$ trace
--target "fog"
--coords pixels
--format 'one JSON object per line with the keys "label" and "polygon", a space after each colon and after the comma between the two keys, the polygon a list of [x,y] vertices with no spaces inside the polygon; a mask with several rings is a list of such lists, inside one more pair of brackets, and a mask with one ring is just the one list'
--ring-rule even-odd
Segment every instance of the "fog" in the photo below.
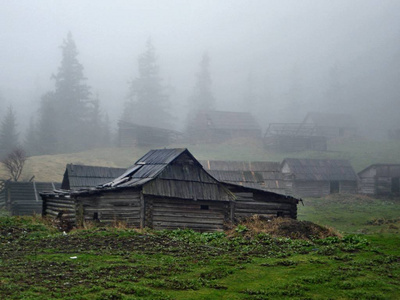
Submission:
{"label": "fog", "polygon": [[61,59],[60,46],[70,31],[80,53],[78,57],[93,93],[98,95],[103,111],[108,113],[113,127],[121,116],[130,83],[138,73],[137,58],[145,49],[146,41],[150,38],[155,48],[163,84],[169,88],[170,100],[177,127],[181,128],[188,109],[188,100],[193,90],[202,55],[206,52],[210,58],[210,73],[217,110],[249,111],[255,114],[264,129],[271,122],[301,122],[308,111],[328,111],[350,113],[356,116],[361,127],[381,131],[400,126],[398,114],[400,107],[400,0],[339,0],[267,1],[207,0],[132,1],[44,0],[40,1],[20,0],[0,2],[1,43],[0,52],[0,109],[12,104],[16,112],[20,131],[24,131],[31,117],[37,113],[41,96],[55,87],[51,75],[57,72]]}

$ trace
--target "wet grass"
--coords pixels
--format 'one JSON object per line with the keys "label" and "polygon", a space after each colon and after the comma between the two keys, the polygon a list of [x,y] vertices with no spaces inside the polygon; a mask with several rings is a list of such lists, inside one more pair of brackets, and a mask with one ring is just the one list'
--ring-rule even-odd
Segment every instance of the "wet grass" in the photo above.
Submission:
{"label": "wet grass", "polygon": [[200,233],[189,230],[161,231],[139,231],[131,229],[99,228],[73,231],[67,234],[59,233],[47,222],[41,222],[39,218],[2,217],[0,221],[0,298],[5,299],[329,299],[394,299],[400,292],[398,284],[400,277],[400,255],[398,235],[347,235],[343,237],[331,236],[326,238],[296,239],[277,237],[260,232],[252,234],[240,227],[228,233]]}

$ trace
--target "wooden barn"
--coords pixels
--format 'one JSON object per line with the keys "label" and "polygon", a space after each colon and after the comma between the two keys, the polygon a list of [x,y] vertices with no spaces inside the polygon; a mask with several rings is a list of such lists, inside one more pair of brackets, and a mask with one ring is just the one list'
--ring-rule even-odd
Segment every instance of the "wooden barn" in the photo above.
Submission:
{"label": "wooden barn", "polygon": [[359,192],[363,194],[376,195],[400,195],[400,164],[374,164],[364,169],[358,173],[359,181]]}
{"label": "wooden barn", "polygon": [[335,193],[357,193],[357,175],[351,165],[347,160],[315,159],[302,159],[286,158],[282,163],[281,170],[285,178],[287,188],[291,195],[302,197],[320,197]]}
{"label": "wooden barn", "polygon": [[268,217],[282,216],[296,219],[298,199],[277,194],[266,191],[221,183],[205,171],[202,166],[187,149],[161,149],[150,151],[140,159],[129,169],[119,177],[100,187],[78,191],[47,193],[41,194],[44,201],[43,214],[55,217],[61,217],[75,225],[79,225],[88,221],[93,221],[111,224],[117,221],[121,221],[132,227],[147,227],[157,229],[189,228],[201,231],[213,231],[222,230],[225,223],[233,222],[238,218],[254,214],[261,214]]}
{"label": "wooden barn", "polygon": [[327,151],[327,137],[317,135],[316,127],[312,124],[292,123],[270,123],[266,131],[263,139],[264,149],[282,152],[295,152],[311,150],[314,151]]}
{"label": "wooden barn", "polygon": [[261,139],[261,128],[255,118],[250,113],[242,112],[212,111],[198,111],[189,118],[187,129],[187,137],[194,143],[217,143],[236,138],[250,138]]}
{"label": "wooden barn", "polygon": [[204,160],[200,162],[205,170],[218,180],[222,182],[231,183],[247,187],[255,188],[282,194],[286,194],[285,182],[283,176],[280,170],[280,162],[254,161],[231,161],[209,160]]}
{"label": "wooden barn", "polygon": [[140,125],[124,121],[118,121],[118,143],[119,147],[146,146],[166,146],[180,138],[182,134],[176,131],[168,129],[148,126]]}
{"label": "wooden barn", "polygon": [[4,181],[1,188],[0,193],[0,206],[8,211],[12,215],[25,215],[42,214],[42,200],[39,193],[47,191],[52,191],[55,189],[60,188],[60,184],[51,182],[24,182]]}
{"label": "wooden barn", "polygon": [[117,168],[107,167],[91,166],[71,164],[67,164],[63,179],[61,186],[61,189],[68,190],[76,190],[93,187],[109,182],[114,179],[123,174],[127,170],[124,168]]}
{"label": "wooden barn", "polygon": [[323,136],[329,139],[342,138],[350,138],[356,136],[358,130],[356,122],[352,116],[348,114],[331,113],[313,112],[309,112],[306,116],[302,123],[302,126],[309,126],[311,125],[315,127],[315,131],[317,136]]}

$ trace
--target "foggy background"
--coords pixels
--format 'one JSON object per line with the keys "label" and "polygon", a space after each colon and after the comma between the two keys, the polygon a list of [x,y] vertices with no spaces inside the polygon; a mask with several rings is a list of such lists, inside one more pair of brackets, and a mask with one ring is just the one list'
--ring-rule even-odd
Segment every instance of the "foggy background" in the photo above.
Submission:
{"label": "foggy background", "polygon": [[202,55],[206,52],[210,59],[210,73],[217,110],[251,111],[264,129],[272,122],[301,122],[308,111],[329,111],[355,114],[360,127],[367,132],[383,132],[394,127],[400,127],[400,17],[400,0],[290,1],[286,0],[268,1],[206,0],[132,1],[78,1],[22,0],[0,2],[0,116],[9,104],[13,105],[22,137],[31,117],[36,115],[42,95],[54,89],[54,82],[50,77],[59,69],[61,58],[61,46],[70,30],[79,52],[78,58],[93,94],[98,95],[102,111],[108,113],[113,128],[121,116],[131,82],[138,74],[137,58],[145,49],[146,41],[150,38],[154,46],[163,84],[168,87],[173,117],[177,118],[176,129],[181,129],[189,108],[188,101],[193,91]]}

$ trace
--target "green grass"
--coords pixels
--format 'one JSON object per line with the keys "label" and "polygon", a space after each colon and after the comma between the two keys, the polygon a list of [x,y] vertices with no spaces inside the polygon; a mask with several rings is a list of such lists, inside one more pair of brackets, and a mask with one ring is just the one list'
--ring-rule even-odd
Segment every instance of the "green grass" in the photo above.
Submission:
{"label": "green grass", "polygon": [[318,224],[333,227],[345,233],[387,233],[400,234],[400,198],[385,198],[379,199],[366,196],[356,195],[331,195],[323,198],[307,199],[303,199],[304,206],[300,203],[298,206],[298,218],[302,220],[308,220]]}
{"label": "green grass", "polygon": [[[331,237],[323,239],[300,240],[274,237],[262,233],[249,235],[249,231],[240,226],[228,233],[199,233],[189,230],[159,231],[110,228],[106,227],[72,231],[66,235],[56,231],[49,222],[42,221],[39,217],[0,217],[0,298],[5,299],[396,299],[400,293],[400,236],[383,221],[368,225],[368,220],[384,218],[387,222],[393,216],[398,216],[399,204],[393,200],[367,198],[368,205],[353,196],[337,196],[327,199],[306,199],[304,207],[299,209],[299,217],[304,220],[313,220],[325,225],[338,225],[345,237]],[[348,232],[357,232],[367,226],[368,234],[348,234]],[[353,213],[344,213],[349,202],[353,208]],[[342,213],[340,220],[330,218],[331,210],[333,215]],[[398,224],[388,222],[394,227]]]}

